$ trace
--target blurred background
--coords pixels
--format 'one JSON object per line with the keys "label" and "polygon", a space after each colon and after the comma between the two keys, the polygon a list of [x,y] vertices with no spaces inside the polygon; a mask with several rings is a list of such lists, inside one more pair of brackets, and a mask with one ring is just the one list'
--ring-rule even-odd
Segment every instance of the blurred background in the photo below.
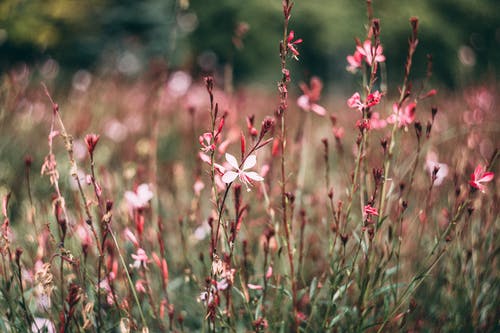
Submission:
{"label": "blurred background", "polygon": [[[205,73],[233,73],[234,85],[259,84],[273,86],[279,77],[278,55],[278,42],[281,38],[282,24],[281,0],[219,0],[215,1],[163,0],[92,0],[84,1],[62,0],[29,1],[17,0],[1,0],[0,5],[0,72],[27,64],[46,80],[56,79],[62,86],[80,70],[103,73],[118,73],[131,78],[139,76],[158,64],[187,71],[196,76]],[[432,54],[434,61],[434,82],[450,88],[458,88],[474,82],[496,80],[500,63],[500,22],[499,18],[500,4],[499,0],[374,0],[373,4],[375,17],[380,17],[382,30],[381,38],[387,58],[387,82],[400,79],[406,55],[409,32],[408,17],[417,16],[420,20],[420,43],[416,56],[415,72],[425,74],[426,54]],[[291,27],[304,42],[300,45],[300,62],[294,73],[300,80],[316,74],[331,84],[336,92],[348,91],[357,78],[346,72],[346,56],[354,51],[356,37],[364,40],[367,19],[365,0],[340,0],[297,0]]]}

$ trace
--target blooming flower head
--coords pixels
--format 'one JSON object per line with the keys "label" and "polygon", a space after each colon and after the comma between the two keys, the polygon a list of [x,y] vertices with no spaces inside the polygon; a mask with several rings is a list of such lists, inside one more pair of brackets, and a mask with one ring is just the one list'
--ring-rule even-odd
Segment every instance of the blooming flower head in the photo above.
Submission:
{"label": "blooming flower head", "polygon": [[145,208],[148,204],[148,202],[153,198],[153,193],[150,189],[149,184],[142,184],[137,187],[136,192],[130,191],[125,191],[125,198],[129,204],[133,209]]}
{"label": "blooming flower head", "polygon": [[469,183],[472,187],[477,189],[484,193],[485,193],[486,189],[486,187],[483,183],[489,182],[493,180],[494,176],[494,172],[486,172],[486,169],[480,164],[476,167],[475,171],[471,174]]}
{"label": "blooming flower head", "polygon": [[348,71],[352,73],[355,73],[358,68],[361,68],[362,64],[363,55],[357,50],[356,50],[353,55],[348,55],[347,57],[347,61],[349,64],[349,66],[347,68]]}
{"label": "blooming flower head", "polygon": [[387,120],[388,123],[393,124],[397,122],[399,127],[406,127],[415,120],[416,103],[412,102],[407,105],[403,108],[399,108],[397,103],[393,103],[393,113]]}
{"label": "blooming flower head", "polygon": [[371,40],[367,40],[362,44],[364,45],[358,45],[356,49],[364,58],[367,64],[371,67],[374,62],[383,62],[385,61],[385,57],[383,54],[383,49],[381,45],[379,45],[375,48],[376,47],[372,46]]}
{"label": "blooming flower head", "polygon": [[216,147],[215,143],[212,142],[213,135],[212,134],[212,133],[207,132],[199,136],[199,142],[202,147],[201,150],[205,152],[214,151]]}
{"label": "blooming flower head", "polygon": [[134,260],[134,262],[131,266],[131,267],[136,268],[140,268],[141,266],[146,267],[148,261],[148,257],[145,251],[141,248],[139,248],[136,254],[133,254],[131,255]]}
{"label": "blooming flower head", "polygon": [[246,158],[240,170],[240,168],[236,159],[232,154],[226,153],[225,155],[226,159],[229,164],[235,171],[226,171],[222,177],[222,181],[227,184],[232,183],[239,176],[240,181],[247,186],[247,190],[250,191],[248,186],[251,185],[251,180],[258,181],[263,181],[263,177],[261,177],[258,173],[250,171],[244,171],[251,168],[256,165],[256,155],[251,155]]}
{"label": "blooming flower head", "polygon": [[320,79],[316,77],[312,77],[310,81],[310,89],[306,84],[302,83],[300,85],[301,90],[303,91],[303,95],[298,98],[297,103],[299,107],[306,111],[312,111],[322,116],[326,114],[326,109],[323,107],[317,104],[320,98],[321,92],[323,85]]}
{"label": "blooming flower head", "polygon": [[287,45],[288,49],[292,52],[294,58],[297,59],[298,59],[299,53],[296,48],[295,46],[303,42],[304,41],[300,38],[294,41],[294,32],[292,29],[289,34],[287,38]]}
{"label": "blooming flower head", "polygon": [[433,185],[437,186],[441,185],[444,180],[448,174],[449,170],[448,166],[443,163],[439,163],[437,157],[436,153],[432,152],[429,152],[426,158],[425,169],[430,173],[431,177],[435,177]]}
{"label": "blooming flower head", "polygon": [[348,100],[347,103],[349,107],[350,108],[354,109],[358,109],[360,111],[367,108],[374,106],[380,103],[382,96],[382,92],[381,94],[378,90],[374,92],[369,94],[366,99],[366,101],[364,104],[361,100],[361,95],[357,92],[352,95]]}
{"label": "blooming flower head", "polygon": [[384,128],[387,126],[387,122],[385,119],[381,119],[380,116],[381,115],[377,112],[373,112],[370,118],[370,127],[373,129],[379,129]]}

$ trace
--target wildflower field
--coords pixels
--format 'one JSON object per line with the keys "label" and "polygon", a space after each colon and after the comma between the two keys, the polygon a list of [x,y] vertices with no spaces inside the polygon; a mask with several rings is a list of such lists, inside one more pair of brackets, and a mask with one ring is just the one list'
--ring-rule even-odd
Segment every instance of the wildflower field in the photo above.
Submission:
{"label": "wildflower field", "polygon": [[[223,73],[197,72],[156,63],[132,80],[117,72],[79,70],[63,90],[52,75],[53,61],[37,67],[16,66],[2,74],[0,85],[0,195],[2,199],[0,238],[0,332],[500,332],[500,299],[499,136],[498,83],[490,78],[455,90],[432,85],[433,56],[414,57],[420,41],[418,17],[408,17],[407,34],[400,42],[407,48],[399,82],[388,81],[385,71],[389,58],[384,46],[384,21],[377,19],[377,7],[368,0],[365,35],[353,36],[352,51],[341,60],[359,87],[345,95],[332,93],[319,73],[310,73],[303,82],[294,78],[302,63],[301,47],[308,42],[294,27],[294,3],[281,1],[280,40],[275,40],[277,60],[274,90],[233,83],[229,65]],[[241,48],[248,26],[239,25],[232,42]]]}

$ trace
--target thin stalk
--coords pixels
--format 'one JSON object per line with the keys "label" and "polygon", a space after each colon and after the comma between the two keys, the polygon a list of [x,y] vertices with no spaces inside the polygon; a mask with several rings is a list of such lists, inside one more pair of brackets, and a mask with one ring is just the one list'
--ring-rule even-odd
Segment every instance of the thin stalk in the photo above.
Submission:
{"label": "thin stalk", "polygon": [[119,245],[115,236],[110,227],[109,229],[109,233],[111,236],[118,253],[120,260],[121,263],[125,271],[131,292],[133,296],[139,311],[142,323],[144,328],[148,326],[147,325],[139,299],[135,290],[135,287],[132,280],[127,267],[124,259],[121,252]]}

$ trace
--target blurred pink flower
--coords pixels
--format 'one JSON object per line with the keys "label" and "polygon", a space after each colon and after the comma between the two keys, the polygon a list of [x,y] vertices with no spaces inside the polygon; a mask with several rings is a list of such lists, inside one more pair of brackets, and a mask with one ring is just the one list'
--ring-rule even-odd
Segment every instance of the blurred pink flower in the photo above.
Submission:
{"label": "blurred pink flower", "polygon": [[148,262],[148,257],[145,251],[141,248],[139,248],[136,254],[133,254],[131,255],[134,260],[134,263],[130,266],[133,268],[139,269],[141,266],[146,268],[146,266]]}
{"label": "blurred pink flower", "polygon": [[217,290],[221,291],[222,290],[226,290],[228,288],[229,284],[227,280],[227,279],[223,278],[225,279],[222,279],[218,281],[217,282]]}
{"label": "blurred pink flower", "polygon": [[145,285],[146,281],[142,279],[140,279],[136,281],[135,286],[136,291],[140,293],[144,293],[146,292],[146,288]]}
{"label": "blurred pink flower", "polygon": [[126,191],[124,195],[126,200],[133,209],[145,208],[148,204],[148,203],[153,197],[153,193],[150,189],[149,184],[142,184],[137,187],[136,192],[130,191]]}
{"label": "blurred pink flower", "polygon": [[359,67],[360,68],[361,68],[363,55],[357,50],[356,49],[353,55],[348,55],[347,58],[349,65],[347,68],[348,71],[352,73],[355,73]]}
{"label": "blurred pink flower", "polygon": [[340,140],[344,137],[345,133],[345,131],[343,127],[333,127],[332,130],[333,133],[335,138],[338,140]]}
{"label": "blurred pink flower", "polygon": [[[202,161],[210,165],[211,165],[211,158],[207,155],[201,152],[198,155]],[[217,163],[214,163],[214,167],[216,171],[222,174],[226,172],[226,169],[221,165]]]}
{"label": "blurred pink flower", "polygon": [[366,40],[361,47],[361,45],[358,45],[356,49],[361,55],[365,57],[365,60],[369,66],[372,66],[373,62],[383,62],[385,61],[385,57],[383,54],[383,49],[381,45],[378,45],[376,48],[372,46],[371,40]]}
{"label": "blurred pink flower", "polygon": [[393,104],[393,113],[387,120],[388,123],[393,124],[397,122],[399,127],[405,127],[412,123],[415,119],[416,104],[415,102],[411,102],[402,109],[398,108],[398,104],[396,103]]}
{"label": "blurred pink flower", "polygon": [[356,92],[348,99],[347,104],[349,107],[349,108],[361,110],[363,107],[364,106],[361,100],[360,94],[357,92]]}
{"label": "blurred pink flower", "polygon": [[193,185],[193,189],[196,196],[200,196],[201,191],[204,189],[205,185],[201,179],[199,178],[198,177]]}
{"label": "blurred pink flower", "polygon": [[92,238],[87,226],[81,224],[77,226],[76,233],[80,241],[82,246],[87,247],[88,247],[93,243]]}
{"label": "blurred pink flower", "polygon": [[478,189],[483,193],[485,193],[486,189],[486,187],[483,183],[489,182],[493,180],[494,176],[494,172],[486,172],[486,170],[480,163],[476,168],[473,174],[471,174],[469,184],[474,188]]}
{"label": "blurred pink flower", "polygon": [[387,126],[387,122],[385,119],[381,119],[380,116],[381,115],[377,112],[373,112],[370,119],[370,128],[375,129],[379,129],[384,128]]}
{"label": "blurred pink flower", "polygon": [[236,159],[232,154],[226,153],[225,155],[226,159],[229,164],[235,171],[226,171],[222,177],[222,181],[227,184],[232,183],[239,176],[240,181],[247,186],[247,190],[249,191],[248,185],[251,185],[251,180],[258,181],[262,181],[265,179],[258,174],[258,173],[250,171],[244,171],[251,168],[256,165],[256,155],[251,155],[246,158],[241,169],[240,168]]}
{"label": "blurred pink flower", "polygon": [[318,77],[312,77],[310,81],[310,88],[304,83],[300,83],[300,88],[304,94],[298,98],[297,103],[299,107],[306,111],[312,111],[323,117],[326,113],[326,109],[323,107],[317,104],[320,98],[323,85],[321,81]]}
{"label": "blurred pink flower", "polygon": [[273,267],[271,266],[269,266],[266,272],[265,277],[267,279],[268,279],[272,276],[273,272]]}
{"label": "blurred pink flower", "polygon": [[134,246],[138,248],[139,247],[139,243],[136,237],[132,231],[128,228],[125,228],[124,233],[125,238],[134,244]]}

